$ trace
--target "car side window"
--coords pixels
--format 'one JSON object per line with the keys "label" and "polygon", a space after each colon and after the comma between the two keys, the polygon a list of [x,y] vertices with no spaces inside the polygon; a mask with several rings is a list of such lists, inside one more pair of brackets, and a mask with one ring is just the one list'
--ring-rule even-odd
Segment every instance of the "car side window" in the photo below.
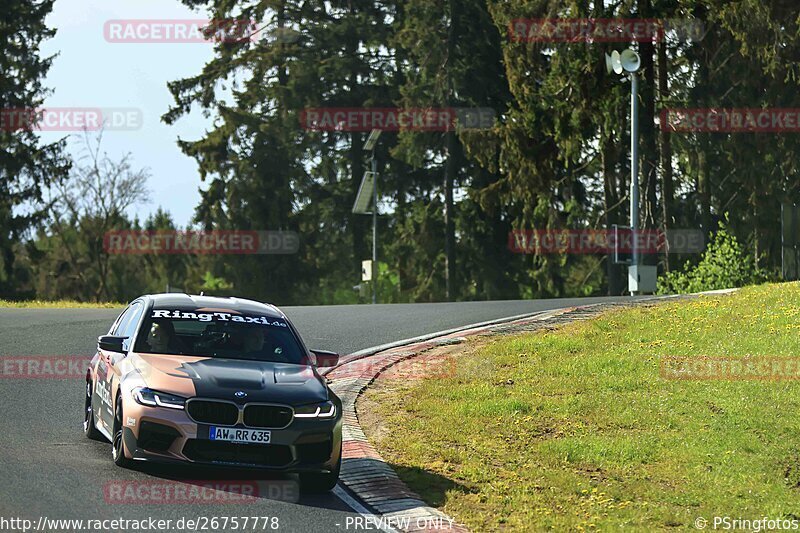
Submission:
{"label": "car side window", "polygon": [[133,311],[133,306],[131,305],[126,308],[118,317],[110,330],[108,334],[116,336],[120,333],[118,333],[130,319]]}
{"label": "car side window", "polygon": [[130,314],[123,319],[118,328],[118,333],[115,335],[126,337],[128,338],[123,343],[123,347],[127,352],[132,345],[138,324],[143,313],[144,307],[141,302],[136,302],[130,306]]}

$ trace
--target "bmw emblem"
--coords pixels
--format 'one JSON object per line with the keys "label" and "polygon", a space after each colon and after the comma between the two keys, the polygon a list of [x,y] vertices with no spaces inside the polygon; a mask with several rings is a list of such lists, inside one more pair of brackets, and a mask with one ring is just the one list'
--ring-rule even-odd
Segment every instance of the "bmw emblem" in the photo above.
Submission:
{"label": "bmw emblem", "polygon": [[247,395],[247,393],[243,391],[239,391],[235,392],[234,396],[238,398],[245,398]]}

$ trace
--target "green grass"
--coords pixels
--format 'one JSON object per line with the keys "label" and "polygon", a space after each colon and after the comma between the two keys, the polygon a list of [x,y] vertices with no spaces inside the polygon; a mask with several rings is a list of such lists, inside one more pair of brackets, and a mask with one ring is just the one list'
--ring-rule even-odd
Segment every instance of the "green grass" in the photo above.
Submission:
{"label": "green grass", "polygon": [[21,301],[12,301],[0,299],[0,308],[94,308],[98,309],[121,308],[125,306],[125,304],[113,302],[99,303],[81,302],[65,300],[57,301],[43,301],[39,300]]}
{"label": "green grass", "polygon": [[368,401],[375,402],[386,433],[374,436],[377,448],[416,492],[474,530],[654,530],[693,529],[696,517],[795,518],[800,498],[800,381],[679,381],[660,378],[659,363],[661,356],[733,356],[756,355],[789,357],[800,355],[800,283],[750,287],[728,296],[703,297],[693,300],[614,312],[590,321],[571,324],[552,332],[527,334],[495,340],[456,360],[455,374],[368,390]]}

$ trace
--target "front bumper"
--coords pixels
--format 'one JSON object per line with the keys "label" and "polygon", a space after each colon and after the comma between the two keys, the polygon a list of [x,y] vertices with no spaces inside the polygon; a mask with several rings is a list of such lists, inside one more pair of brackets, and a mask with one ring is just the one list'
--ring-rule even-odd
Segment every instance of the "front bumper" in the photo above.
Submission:
{"label": "front bumper", "polygon": [[[321,473],[331,473],[337,471],[341,456],[342,430],[341,404],[337,400],[337,417],[328,420],[315,418],[294,418],[288,426],[282,429],[260,428],[271,431],[270,444],[242,444],[210,440],[208,436],[211,425],[201,424],[191,420],[185,410],[143,406],[131,400],[124,405],[123,437],[128,458],[136,460],[166,463],[186,463],[233,467],[255,468],[290,473],[310,472]],[[231,427],[240,428],[245,426],[238,425]]]}

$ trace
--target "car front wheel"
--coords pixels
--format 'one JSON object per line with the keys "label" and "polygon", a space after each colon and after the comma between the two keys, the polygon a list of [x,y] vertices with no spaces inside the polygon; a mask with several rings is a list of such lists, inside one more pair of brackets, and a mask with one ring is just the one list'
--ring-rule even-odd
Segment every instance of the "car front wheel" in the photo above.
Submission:
{"label": "car front wheel", "polygon": [[93,388],[91,379],[87,379],[85,391],[85,399],[84,416],[83,429],[86,437],[93,440],[102,440],[103,438],[101,433],[96,429],[94,421],[94,416],[92,404],[92,398]]}
{"label": "car front wheel", "polygon": [[126,457],[124,452],[123,433],[123,416],[122,399],[119,395],[117,398],[114,416],[113,430],[112,434],[113,438],[112,443],[112,459],[117,466],[124,467],[129,467],[132,461]]}

